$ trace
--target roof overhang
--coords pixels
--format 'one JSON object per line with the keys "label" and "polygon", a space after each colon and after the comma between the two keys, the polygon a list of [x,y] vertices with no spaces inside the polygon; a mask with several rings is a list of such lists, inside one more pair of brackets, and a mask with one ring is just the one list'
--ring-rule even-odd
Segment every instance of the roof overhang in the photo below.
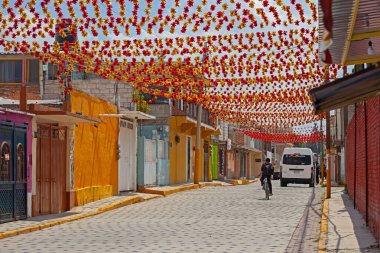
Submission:
{"label": "roof overhang", "polygon": [[[59,105],[63,104],[63,102],[59,100],[27,100],[27,104],[30,105],[36,104],[37,105]],[[20,104],[20,100],[9,99],[0,97],[0,105],[18,105]]]}
{"label": "roof overhang", "polygon": [[30,117],[34,117],[35,115],[35,114],[27,112],[15,110],[7,108],[0,107],[0,115],[2,111],[3,112],[8,112],[16,114],[30,116]]}
{"label": "roof overhang", "polygon": [[78,114],[76,114],[64,111],[38,111],[35,116],[37,124],[38,123],[55,123],[67,125],[73,124],[84,123],[101,123],[101,120],[100,120],[82,115]]}
{"label": "roof overhang", "polygon": [[[333,64],[350,65],[376,62],[380,61],[380,6],[379,1],[369,0],[334,0],[332,6],[331,12],[332,20],[332,43],[329,48]],[[325,35],[326,29],[324,25],[324,15],[329,14],[322,11],[322,4],[319,4],[319,9],[318,13],[319,19],[319,59],[325,56],[322,49],[326,47],[326,43],[323,39]],[[370,54],[368,53],[369,41],[373,43],[373,52]],[[322,0],[327,2],[332,0]],[[328,8],[326,8],[325,12],[328,12]]]}
{"label": "roof overhang", "polygon": [[380,95],[380,68],[374,68],[367,69],[334,81],[314,89],[310,90],[310,96],[314,104],[316,115],[325,112],[358,102],[369,97]]}
{"label": "roof overhang", "polygon": [[152,115],[147,114],[139,111],[127,111],[120,114],[99,114],[100,117],[104,117],[123,118],[132,119],[145,120],[152,120],[156,119],[156,117]]}
{"label": "roof overhang", "polygon": [[[196,131],[197,121],[194,119],[190,117],[186,116],[173,116],[176,120],[176,124],[178,124],[179,125],[182,132],[185,132],[192,135],[196,133]],[[215,128],[207,124],[203,123],[201,123],[202,137],[207,137],[211,135],[221,135],[221,131],[220,128]]]}

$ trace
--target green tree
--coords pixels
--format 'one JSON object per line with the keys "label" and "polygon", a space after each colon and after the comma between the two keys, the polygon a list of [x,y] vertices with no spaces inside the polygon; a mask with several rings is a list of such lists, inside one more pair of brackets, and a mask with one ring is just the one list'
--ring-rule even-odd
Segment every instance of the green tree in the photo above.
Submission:
{"label": "green tree", "polygon": [[148,113],[149,109],[150,109],[149,106],[148,102],[146,101],[144,95],[138,90],[134,90],[132,96],[132,102],[136,104],[136,110],[144,113]]}

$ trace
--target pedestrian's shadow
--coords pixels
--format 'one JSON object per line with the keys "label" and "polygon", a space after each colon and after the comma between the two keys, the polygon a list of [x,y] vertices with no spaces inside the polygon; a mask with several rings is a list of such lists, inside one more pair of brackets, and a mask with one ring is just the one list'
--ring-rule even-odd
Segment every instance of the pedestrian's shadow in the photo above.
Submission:
{"label": "pedestrian's shadow", "polygon": [[[265,197],[263,198],[259,198],[258,200],[264,201],[262,200],[268,201]],[[270,199],[269,198],[269,200],[270,200]]]}

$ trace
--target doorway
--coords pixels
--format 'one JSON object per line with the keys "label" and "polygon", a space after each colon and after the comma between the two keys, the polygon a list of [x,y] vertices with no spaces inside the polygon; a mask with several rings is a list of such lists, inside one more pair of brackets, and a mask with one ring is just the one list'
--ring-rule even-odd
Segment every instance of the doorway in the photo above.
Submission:
{"label": "doorway", "polygon": [[26,137],[27,125],[14,125],[13,123],[5,122],[0,122],[0,223],[22,219],[25,219],[27,215],[27,205],[26,201],[27,197],[26,162],[26,143],[27,139]]}
{"label": "doorway", "polygon": [[186,154],[186,158],[187,174],[187,182],[190,182],[192,178],[191,169],[191,149],[192,151],[191,144],[191,137],[187,137],[187,141]]}
{"label": "doorway", "polygon": [[67,137],[66,127],[62,127],[51,125],[43,125],[39,124],[38,129],[37,148],[36,193],[33,203],[33,216],[47,214],[59,213],[67,210],[66,205],[66,159]]}
{"label": "doorway", "polygon": [[209,181],[210,179],[209,180],[209,175],[208,170],[209,172],[209,143],[208,141],[204,141],[204,181]]}
{"label": "doorway", "polygon": [[126,191],[136,191],[136,151],[136,141],[137,135],[135,126],[133,121],[126,120],[120,119],[119,124],[119,146],[120,150],[119,165],[119,192]]}

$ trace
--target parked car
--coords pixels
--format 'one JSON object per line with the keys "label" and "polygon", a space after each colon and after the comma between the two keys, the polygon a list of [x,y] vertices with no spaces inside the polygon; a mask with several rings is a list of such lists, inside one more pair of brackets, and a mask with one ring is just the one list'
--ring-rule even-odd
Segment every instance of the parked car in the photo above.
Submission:
{"label": "parked car", "polygon": [[275,168],[273,176],[273,180],[278,180],[281,178],[280,174],[281,176],[281,172],[279,166],[275,166]]}
{"label": "parked car", "polygon": [[310,188],[314,186],[314,169],[313,154],[311,149],[307,148],[285,148],[283,154],[281,161],[281,165],[280,169],[281,171],[280,175],[281,179],[281,187],[286,187],[288,183],[303,184],[309,184]]}

